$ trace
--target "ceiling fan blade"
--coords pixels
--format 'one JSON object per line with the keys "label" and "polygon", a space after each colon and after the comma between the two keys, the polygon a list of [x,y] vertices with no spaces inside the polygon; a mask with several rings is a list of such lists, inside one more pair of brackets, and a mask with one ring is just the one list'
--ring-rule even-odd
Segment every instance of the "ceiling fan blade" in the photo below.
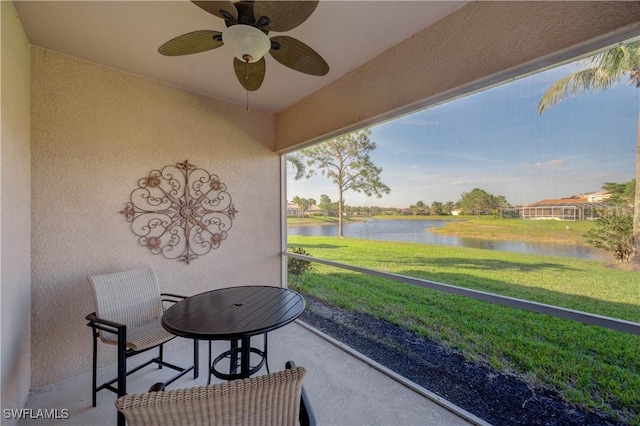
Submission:
{"label": "ceiling fan blade", "polygon": [[223,45],[221,37],[222,33],[217,31],[209,30],[200,30],[181,35],[168,41],[159,47],[158,52],[163,55],[168,56],[175,56],[186,55],[205,51],[217,48]]}
{"label": "ceiling fan blade", "polygon": [[288,31],[296,27],[306,20],[314,11],[318,4],[318,0],[302,1],[286,1],[278,0],[274,1],[268,0],[256,0],[253,7],[254,17],[256,22],[260,27],[262,25],[260,21],[262,17],[268,17],[270,22],[268,25],[264,25],[263,29],[279,32],[283,32]]}
{"label": "ceiling fan blade", "polygon": [[230,20],[235,21],[238,17],[238,12],[235,6],[232,1],[200,1],[192,0],[193,3],[202,9],[212,14],[225,20]]}
{"label": "ceiling fan blade", "polygon": [[271,38],[272,44],[271,55],[280,63],[294,70],[312,75],[323,76],[327,74],[329,70],[329,66],[323,58],[313,49],[297,39],[287,36],[277,36]]}
{"label": "ceiling fan blade", "polygon": [[264,57],[254,63],[246,63],[234,57],[234,69],[237,77],[242,86],[248,91],[254,91],[259,89],[264,79],[266,68],[266,62]]}

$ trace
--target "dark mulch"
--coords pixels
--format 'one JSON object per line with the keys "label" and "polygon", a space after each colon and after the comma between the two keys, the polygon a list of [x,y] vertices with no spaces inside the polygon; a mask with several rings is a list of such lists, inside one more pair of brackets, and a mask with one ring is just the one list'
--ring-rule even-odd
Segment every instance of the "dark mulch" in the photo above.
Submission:
{"label": "dark mulch", "polygon": [[566,402],[556,393],[533,386],[514,376],[501,373],[484,365],[466,360],[462,355],[436,342],[421,337],[385,320],[376,319],[370,316],[326,305],[306,294],[307,308],[300,319],[336,339],[341,341],[372,359],[495,426],[536,425],[613,425],[622,424],[611,418],[579,409]]}

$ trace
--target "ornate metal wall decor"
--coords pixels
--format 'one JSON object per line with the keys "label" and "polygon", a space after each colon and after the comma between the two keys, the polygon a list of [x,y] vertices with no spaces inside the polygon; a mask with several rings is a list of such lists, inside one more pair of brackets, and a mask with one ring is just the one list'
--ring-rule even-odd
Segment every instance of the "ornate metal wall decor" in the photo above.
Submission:
{"label": "ornate metal wall decor", "polygon": [[186,161],[166,166],[160,170],[152,170],[148,176],[140,179],[137,188],[132,191],[130,200],[122,211],[141,245],[147,247],[154,254],[160,254],[169,259],[177,259],[188,264],[215,249],[227,238],[228,232],[237,213],[225,184],[221,182],[217,176]]}

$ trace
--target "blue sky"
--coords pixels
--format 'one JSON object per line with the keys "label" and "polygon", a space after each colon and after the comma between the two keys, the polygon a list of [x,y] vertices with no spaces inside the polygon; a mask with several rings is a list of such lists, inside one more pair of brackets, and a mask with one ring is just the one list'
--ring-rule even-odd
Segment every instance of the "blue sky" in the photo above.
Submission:
{"label": "blue sky", "polygon": [[[350,191],[345,194],[345,204],[353,206],[407,207],[419,201],[430,204],[434,201],[458,201],[463,193],[478,187],[494,195],[504,195],[512,205],[527,204],[546,198],[558,198],[581,193],[598,191],[605,182],[626,182],[635,177],[636,150],[640,101],[640,90],[627,83],[626,77],[614,88],[595,93],[590,92],[564,101],[548,110],[542,115],[537,115],[537,104],[544,92],[554,81],[579,69],[573,63],[563,66],[371,127],[371,139],[377,143],[377,149],[370,154],[374,164],[383,168],[381,179],[392,191],[381,198],[370,197]],[[337,201],[337,188],[325,177],[319,174],[309,179],[293,180],[293,170],[288,170],[287,199],[297,196],[319,200],[321,194],[327,194],[333,201]]]}

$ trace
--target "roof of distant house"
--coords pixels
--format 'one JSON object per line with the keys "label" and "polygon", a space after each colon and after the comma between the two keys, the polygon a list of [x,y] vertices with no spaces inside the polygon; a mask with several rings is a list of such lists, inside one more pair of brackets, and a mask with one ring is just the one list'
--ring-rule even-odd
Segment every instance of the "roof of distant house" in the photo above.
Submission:
{"label": "roof of distant house", "polygon": [[[321,208],[314,204],[310,206],[309,207],[307,210],[309,212],[319,211],[323,211]],[[296,203],[290,202],[288,202],[287,205],[287,209],[299,209],[299,207]]]}
{"label": "roof of distant house", "polygon": [[588,193],[573,195],[573,196],[554,199],[545,199],[527,205],[524,207],[553,206],[570,206],[582,204],[597,205],[601,205],[600,201],[607,199],[611,195],[611,191],[597,191]]}
{"label": "roof of distant house", "polygon": [[524,207],[528,207],[547,206],[554,205],[558,206],[563,205],[568,205],[585,204],[589,202],[586,197],[573,196],[573,197],[562,198],[556,199],[547,199],[541,200],[527,205]]}

